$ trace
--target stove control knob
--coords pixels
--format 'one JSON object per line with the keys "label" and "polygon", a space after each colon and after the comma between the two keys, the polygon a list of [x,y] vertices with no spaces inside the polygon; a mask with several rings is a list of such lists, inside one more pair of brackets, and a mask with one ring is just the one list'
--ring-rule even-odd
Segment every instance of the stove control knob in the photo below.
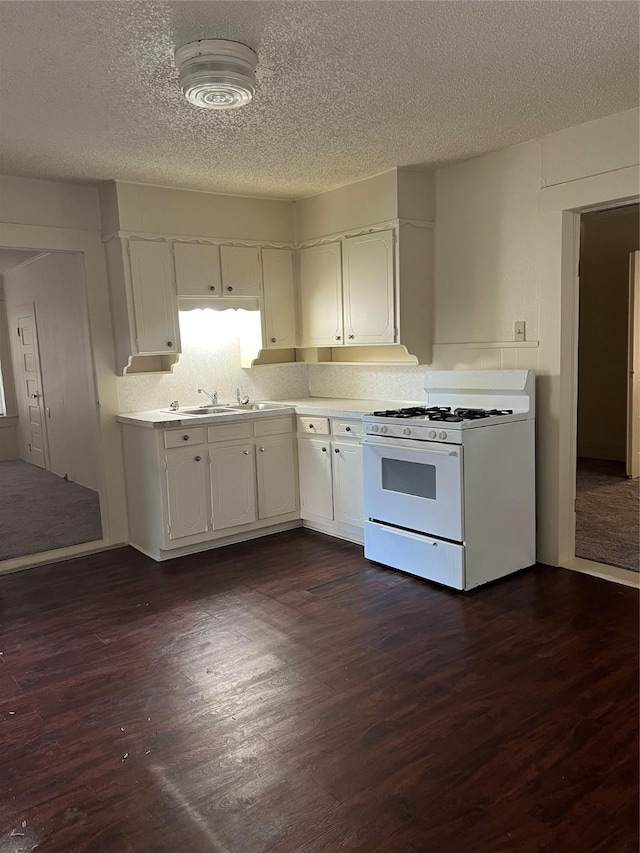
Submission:
{"label": "stove control knob", "polygon": [[440,433],[439,431],[438,438],[441,440],[446,440],[447,436],[447,434],[445,431],[441,431]]}
{"label": "stove control knob", "polygon": [[430,430],[428,433],[428,438],[433,439],[435,439],[437,435],[436,431],[434,430]]}
{"label": "stove control knob", "polygon": [[380,428],[380,432],[384,434],[385,434],[388,432],[388,428],[385,426],[381,426]]}
{"label": "stove control knob", "polygon": [[373,433],[377,433],[379,428],[378,425],[374,424],[371,428],[371,430]]}
{"label": "stove control knob", "polygon": [[411,435],[411,429],[409,428],[405,428],[403,431],[404,435],[409,436]]}

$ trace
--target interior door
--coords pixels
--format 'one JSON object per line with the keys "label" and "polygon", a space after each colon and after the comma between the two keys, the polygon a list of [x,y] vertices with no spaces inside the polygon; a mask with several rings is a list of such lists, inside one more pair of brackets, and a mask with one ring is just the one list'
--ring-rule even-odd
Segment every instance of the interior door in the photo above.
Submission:
{"label": "interior door", "polygon": [[627,436],[626,470],[627,476],[637,479],[640,475],[640,252],[636,251],[630,254],[629,296],[629,327],[628,337],[629,371],[628,375]]}
{"label": "interior door", "polygon": [[20,454],[24,460],[45,469],[50,467],[47,436],[46,413],[44,401],[35,312],[35,307],[33,303],[18,306],[15,323],[18,359],[15,366],[19,416]]}

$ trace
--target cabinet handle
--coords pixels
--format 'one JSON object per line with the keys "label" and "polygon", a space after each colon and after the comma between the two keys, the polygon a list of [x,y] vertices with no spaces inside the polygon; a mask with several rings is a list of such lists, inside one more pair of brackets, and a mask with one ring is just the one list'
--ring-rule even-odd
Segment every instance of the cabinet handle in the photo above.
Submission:
{"label": "cabinet handle", "polygon": [[341,341],[341,337],[340,335],[336,335],[335,339],[339,341],[340,339]]}
{"label": "cabinet handle", "polygon": [[188,441],[190,437],[188,434],[183,435],[183,441]]}
{"label": "cabinet handle", "polygon": [[243,451],[244,455],[249,455],[249,450],[245,450]]}
{"label": "cabinet handle", "polygon": [[213,285],[210,285],[209,289],[212,291],[215,291],[216,289],[217,288]]}
{"label": "cabinet handle", "polygon": [[339,448],[334,448],[334,451],[337,455],[340,452]]}
{"label": "cabinet handle", "polygon": [[232,286],[228,286],[227,289],[227,291],[231,292],[233,291],[233,287]]}
{"label": "cabinet handle", "polygon": [[315,428],[313,424],[309,424],[308,426],[309,430],[314,430]]}
{"label": "cabinet handle", "polygon": [[346,432],[351,432],[351,428],[350,426],[346,426],[345,429]]}
{"label": "cabinet handle", "polygon": [[355,335],[353,334],[349,334],[349,339],[351,340],[355,339]]}
{"label": "cabinet handle", "polygon": [[326,452],[325,453],[327,452],[327,448],[326,447],[322,447],[322,452]]}
{"label": "cabinet handle", "polygon": [[201,456],[196,456],[195,459],[196,463],[197,462],[201,461]]}
{"label": "cabinet handle", "polygon": [[265,452],[265,447],[261,447],[259,448],[260,452]]}
{"label": "cabinet handle", "polygon": [[275,343],[276,342],[276,338],[274,337],[273,337],[270,339],[272,343]]}
{"label": "cabinet handle", "polygon": [[173,346],[173,342],[172,341],[168,341],[167,343],[167,347],[171,347]]}

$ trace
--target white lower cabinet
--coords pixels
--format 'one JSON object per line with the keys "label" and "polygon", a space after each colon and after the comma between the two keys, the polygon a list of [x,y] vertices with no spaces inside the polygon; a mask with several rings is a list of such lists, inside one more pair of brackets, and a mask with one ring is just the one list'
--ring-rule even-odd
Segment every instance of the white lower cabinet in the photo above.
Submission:
{"label": "white lower cabinet", "polygon": [[298,447],[300,481],[301,515],[303,519],[320,519],[333,520],[333,493],[331,467],[330,440],[325,440],[299,437]]}
{"label": "white lower cabinet", "polygon": [[362,527],[364,523],[363,494],[362,459],[362,447],[359,443],[332,442],[333,497],[334,503],[334,520],[339,523]]}
{"label": "white lower cabinet", "polygon": [[195,427],[152,429],[130,425],[123,425],[123,442],[128,503],[129,543],[157,561],[205,549],[225,542],[251,538],[273,530],[285,529],[299,525],[298,504],[297,446],[294,416],[278,414],[271,417],[245,418]]}
{"label": "white lower cabinet", "polygon": [[236,444],[211,448],[210,453],[211,479],[211,494],[214,530],[218,530],[254,522],[257,518],[256,507],[254,444]]}
{"label": "white lower cabinet", "polygon": [[258,508],[258,517],[263,519],[294,512],[297,507],[297,489],[295,441],[292,437],[264,440],[256,444],[256,461]]}
{"label": "white lower cabinet", "polygon": [[196,448],[187,448],[166,453],[164,459],[167,496],[167,527],[169,538],[174,540],[207,532],[210,528],[208,505],[209,480],[206,454]]}
{"label": "white lower cabinet", "polygon": [[[306,526],[353,541],[362,542],[364,526],[362,471],[362,449],[358,439],[339,439],[328,436],[321,438],[309,438],[304,434],[298,436],[298,455],[299,459],[301,516]],[[355,421],[339,425],[357,434],[360,429],[360,424]],[[303,428],[307,419],[299,418],[299,428]]]}

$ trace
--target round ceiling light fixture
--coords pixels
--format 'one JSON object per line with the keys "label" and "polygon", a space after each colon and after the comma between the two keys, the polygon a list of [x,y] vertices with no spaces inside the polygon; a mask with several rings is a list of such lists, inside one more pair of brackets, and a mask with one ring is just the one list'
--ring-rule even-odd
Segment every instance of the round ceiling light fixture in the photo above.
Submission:
{"label": "round ceiling light fixture", "polygon": [[201,108],[222,110],[238,108],[250,102],[255,92],[255,71],[257,63],[257,56],[253,50],[243,44],[223,39],[206,39],[188,43],[178,48],[175,53],[175,60],[179,75],[179,84],[186,99],[191,103]]}

